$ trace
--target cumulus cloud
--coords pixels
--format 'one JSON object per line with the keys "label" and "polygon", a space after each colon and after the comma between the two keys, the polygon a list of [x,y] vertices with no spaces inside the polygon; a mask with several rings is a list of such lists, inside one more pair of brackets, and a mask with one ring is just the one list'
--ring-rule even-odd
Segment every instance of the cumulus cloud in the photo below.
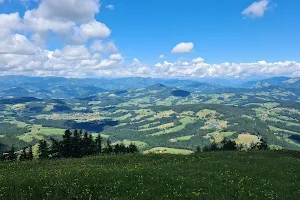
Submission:
{"label": "cumulus cloud", "polygon": [[75,22],[71,21],[64,21],[57,19],[50,19],[35,17],[32,15],[32,11],[26,11],[24,17],[24,22],[26,26],[27,31],[38,33],[47,32],[47,31],[51,31],[58,34],[68,34],[72,29],[72,27],[76,27]]}
{"label": "cumulus cloud", "polygon": [[181,54],[193,52],[192,51],[194,47],[194,44],[192,42],[186,43],[183,42],[183,43],[178,44],[173,48],[171,52],[174,54]]}
{"label": "cumulus cloud", "polygon": [[104,42],[100,40],[95,40],[90,47],[91,51],[96,52],[107,54],[113,54],[118,52],[118,48],[117,47],[114,43],[113,41]]}
{"label": "cumulus cloud", "polygon": [[115,8],[114,5],[110,4],[111,5],[106,5],[106,8],[112,10],[116,9]]}
{"label": "cumulus cloud", "polygon": [[195,63],[200,63],[204,62],[204,59],[201,57],[200,57],[193,59],[192,62]]}
{"label": "cumulus cloud", "polygon": [[50,20],[55,19],[55,20],[68,21],[73,21],[78,24],[82,24],[87,23],[93,20],[95,15],[95,14],[99,12],[100,2],[99,0],[61,0],[57,1],[51,0],[42,0],[37,9],[31,10],[32,16],[35,18],[41,18]]}
{"label": "cumulus cloud", "polygon": [[111,54],[109,58],[112,60],[117,60],[122,61],[123,59],[122,55],[120,54],[112,54],[112,56]]}
{"label": "cumulus cloud", "polygon": [[[36,9],[27,10],[22,19],[18,13],[4,14],[0,14],[0,65],[1,75],[15,74],[24,75],[49,76],[82,77],[116,76],[175,77],[197,78],[204,77],[221,77],[230,78],[234,77],[269,76],[300,76],[300,63],[294,61],[276,62],[261,61],[250,63],[206,63],[204,59],[200,57],[189,60],[181,60],[173,62],[169,61],[160,62],[152,66],[147,65],[134,58],[131,64],[125,64],[123,55],[120,54],[117,47],[113,41],[96,39],[108,37],[112,31],[104,24],[95,20],[95,15],[99,12],[100,0],[62,0],[58,1],[50,0],[40,0]],[[242,12],[245,16],[258,17],[263,16],[266,10],[268,10],[270,1],[262,0],[253,4]],[[66,45],[62,48],[51,51],[45,48],[42,44],[46,42],[48,33],[52,36],[58,37],[63,40]],[[172,53],[177,54],[189,53],[193,51],[194,45],[192,42],[184,43],[177,44],[172,50]],[[160,55],[160,59],[167,59],[164,55]],[[84,44],[90,44],[88,48]],[[73,42],[80,43],[75,45]],[[66,39],[71,37],[70,41]]]}
{"label": "cumulus cloud", "polygon": [[37,35],[46,32],[52,32],[61,35],[64,39],[69,39],[69,35],[73,35],[72,41],[76,43],[84,43],[90,39],[99,38],[104,38],[110,35],[111,31],[104,23],[99,22],[95,19],[95,15],[99,12],[100,4],[100,0],[62,0],[58,1],[48,0],[42,0],[37,9],[27,10],[24,15],[24,23],[28,32],[32,32]]}
{"label": "cumulus cloud", "polygon": [[76,27],[75,26],[74,31],[75,29],[73,38],[74,36],[75,41],[82,41],[84,42],[90,39],[91,38],[104,38],[109,36],[111,32],[111,30],[104,24],[94,20],[90,22],[89,23],[80,25],[80,27]]}
{"label": "cumulus cloud", "polygon": [[[18,13],[4,14],[0,14],[0,70],[3,75],[10,74],[36,75],[39,76],[65,76],[72,77],[95,76],[114,74],[111,69],[121,68],[124,59],[122,55],[118,54],[118,50],[115,44],[111,41],[104,42],[100,40],[94,41],[89,49],[84,45],[67,45],[61,49],[57,49],[53,51],[47,50],[44,45],[47,40],[46,36],[51,32],[51,37],[57,37],[65,40],[64,43],[69,43],[73,41],[77,43],[84,43],[91,39],[108,37],[112,31],[106,25],[95,20],[95,15],[99,12],[100,0],[62,0],[58,1],[48,0],[40,0],[38,4],[37,8],[25,11],[23,20]],[[109,58],[103,58],[100,54],[110,54]],[[70,34],[72,38],[68,40]]]}
{"label": "cumulus cloud", "polygon": [[48,76],[85,77],[108,76],[120,77],[129,76],[160,77],[180,77],[191,78],[212,77],[235,78],[252,77],[259,76],[257,77],[288,76],[300,76],[300,64],[294,61],[276,62],[271,62],[261,61],[250,63],[230,63],[226,62],[217,64],[206,63],[199,58],[193,59],[189,61],[180,61],[170,62],[166,61],[150,66],[143,64],[135,57],[132,63],[128,65],[124,64],[122,54],[111,54],[108,58],[104,58],[97,52],[93,54],[83,45],[70,46],[65,47],[61,50],[50,51],[46,50],[40,50],[33,54],[0,54],[0,68],[3,75],[8,74],[36,75],[43,76]]}
{"label": "cumulus cloud", "polygon": [[260,61],[252,63],[228,63],[228,62],[217,64],[210,64],[202,62],[198,63],[192,61],[188,62],[177,61],[173,63],[166,62],[162,63],[157,63],[155,66],[156,73],[163,77],[167,76],[172,77],[228,77],[226,78],[238,77],[243,78],[241,77],[261,76],[259,77],[268,76],[278,76],[282,75],[293,76],[300,76],[300,63],[294,62],[296,61],[276,62],[271,63],[264,61]]}
{"label": "cumulus cloud", "polygon": [[270,0],[262,0],[253,3],[242,12],[243,15],[247,17],[251,17],[256,18],[262,17],[269,8],[268,5],[269,7]]}
{"label": "cumulus cloud", "polygon": [[23,23],[22,25],[21,19],[19,15],[19,13],[12,13],[10,14],[0,14],[0,38],[2,38],[11,35],[13,31],[20,30],[23,28]]}
{"label": "cumulus cloud", "polygon": [[134,58],[132,64],[129,66],[133,67],[137,67],[142,65],[142,63],[136,58]]}
{"label": "cumulus cloud", "polygon": [[158,57],[161,59],[164,59],[165,57],[166,56],[162,54]]}
{"label": "cumulus cloud", "polygon": [[115,71],[122,71],[119,69],[123,67],[120,55],[116,55],[112,56],[112,59],[108,58],[102,58],[100,54],[96,53],[92,55],[87,48],[83,45],[76,45],[74,46],[68,45],[61,50],[57,49],[54,51],[45,50],[41,50],[35,53],[30,55],[20,54],[0,54],[0,69],[3,75],[12,74],[32,75],[43,76],[55,76],[76,77],[99,76],[110,75],[108,74],[114,75]]}
{"label": "cumulus cloud", "polygon": [[34,54],[39,50],[37,46],[36,46],[27,39],[26,36],[18,34],[14,34],[14,35],[9,36],[4,39],[0,40],[0,54],[18,54],[29,55]]}
{"label": "cumulus cloud", "polygon": [[61,51],[57,49],[54,52],[52,56],[60,58],[61,57],[65,59],[63,60],[82,60],[89,59],[91,56],[89,50],[83,45],[76,46],[72,46],[68,45],[69,46],[64,47]]}

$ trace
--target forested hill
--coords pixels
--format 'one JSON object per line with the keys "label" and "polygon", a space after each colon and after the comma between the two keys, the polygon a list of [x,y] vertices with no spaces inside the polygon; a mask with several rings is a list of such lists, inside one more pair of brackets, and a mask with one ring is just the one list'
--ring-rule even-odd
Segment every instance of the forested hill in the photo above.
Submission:
{"label": "forested hill", "polygon": [[[137,144],[142,151],[157,150],[164,148],[171,148],[173,152],[186,152],[195,151],[198,146],[203,147],[214,142],[218,143],[225,138],[246,146],[250,146],[261,138],[267,141],[271,148],[279,149],[283,148],[300,149],[299,132],[300,109],[299,104],[300,93],[297,88],[293,88],[272,86],[259,88],[228,88],[183,80],[165,80],[161,83],[155,83],[159,79],[133,79],[133,81],[148,81],[145,88],[132,88],[113,90],[106,89],[78,95],[77,90],[74,86],[68,86],[68,81],[77,81],[77,79],[51,78],[33,79],[32,82],[36,81],[36,88],[38,85],[37,80],[42,80],[41,87],[57,87],[56,83],[67,82],[58,86],[73,88],[70,93],[66,90],[61,89],[71,95],[66,99],[26,97],[5,97],[0,99],[0,141],[2,148],[7,150],[13,145],[18,149],[31,145],[35,148],[39,141],[44,139],[49,142],[51,137],[58,139],[66,129],[83,129],[95,135],[100,133],[104,139],[108,139],[114,143],[120,142]],[[21,83],[28,78],[15,80],[12,76],[13,84]],[[122,79],[103,79],[103,81],[119,81]],[[89,88],[87,80],[83,79],[82,84],[86,83],[85,88]],[[52,93],[60,91],[51,88]],[[154,85],[147,85],[154,80]],[[33,87],[29,90],[35,91]],[[273,80],[269,83],[277,82]]]}

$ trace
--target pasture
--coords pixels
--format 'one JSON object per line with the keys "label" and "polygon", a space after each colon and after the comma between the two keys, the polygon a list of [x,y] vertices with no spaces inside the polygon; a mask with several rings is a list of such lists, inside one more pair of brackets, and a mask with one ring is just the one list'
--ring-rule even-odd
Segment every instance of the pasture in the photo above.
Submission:
{"label": "pasture", "polygon": [[254,199],[258,200],[275,199],[280,199],[298,200],[300,193],[300,178],[299,174],[300,152],[280,151],[261,151],[259,152],[221,152],[203,153],[195,155],[133,155],[92,157],[80,159],[72,159],[41,161],[6,163],[0,164],[0,199],[19,200],[38,200],[42,199],[61,200],[81,199],[106,200],[110,199],[121,200],[170,200],[217,199],[221,200],[236,199]]}

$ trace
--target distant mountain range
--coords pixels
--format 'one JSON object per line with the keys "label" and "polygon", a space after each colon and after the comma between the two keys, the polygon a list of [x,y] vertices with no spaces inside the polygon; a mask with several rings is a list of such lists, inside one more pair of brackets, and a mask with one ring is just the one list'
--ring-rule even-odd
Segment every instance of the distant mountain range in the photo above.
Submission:
{"label": "distant mountain range", "polygon": [[163,86],[185,90],[192,92],[196,92],[200,93],[213,91],[220,87],[211,84],[188,80],[165,79],[134,77],[126,78],[104,78],[98,79],[86,78],[82,79],[54,77],[36,77],[14,76],[2,76],[0,79],[0,97],[4,98],[17,97],[34,97],[43,99],[52,98],[61,99],[80,98],[93,95],[110,90],[116,90],[116,92],[121,92],[128,89],[134,89],[152,87],[150,86],[157,87]]}
{"label": "distant mountain range", "polygon": [[60,99],[83,98],[107,91],[116,91],[116,93],[121,93],[129,89],[145,88],[149,87],[153,89],[157,88],[158,90],[163,87],[176,88],[183,91],[201,94],[201,93],[205,94],[236,91],[242,91],[248,89],[262,89],[271,87],[275,87],[291,89],[300,89],[300,78],[278,77],[256,81],[251,81],[240,84],[214,84],[205,82],[201,82],[197,80],[164,79],[154,78],[135,77],[125,78],[98,78],[100,79],[86,78],[81,79],[75,78],[49,77],[37,77],[15,76],[0,76],[0,98],[23,97],[32,97],[44,99]]}
{"label": "distant mountain range", "polygon": [[245,83],[240,85],[240,87],[245,88],[256,88],[273,87],[292,88],[299,89],[300,87],[300,78],[296,78],[280,77],[276,77],[274,78],[266,79],[258,81],[253,81]]}

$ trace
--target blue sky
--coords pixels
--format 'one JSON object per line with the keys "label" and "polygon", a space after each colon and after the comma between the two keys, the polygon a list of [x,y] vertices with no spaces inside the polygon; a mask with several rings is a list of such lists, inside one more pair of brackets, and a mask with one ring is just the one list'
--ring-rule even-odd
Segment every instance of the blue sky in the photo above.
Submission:
{"label": "blue sky", "polygon": [[[0,11],[3,15],[9,15],[18,11],[20,29],[7,28],[9,33],[8,38],[15,34],[26,36],[22,44],[14,43],[13,52],[4,52],[6,56],[11,55],[20,55],[18,48],[28,43],[32,43],[38,50],[31,49],[30,55],[37,55],[26,59],[27,62],[36,62],[31,71],[29,66],[25,67],[27,72],[20,66],[11,66],[3,61],[6,69],[11,67],[13,69],[4,71],[3,74],[16,74],[21,73],[37,75],[88,76],[92,75],[101,76],[157,76],[161,74],[165,76],[214,77],[277,76],[281,75],[296,76],[300,75],[300,67],[299,63],[300,53],[300,15],[299,11],[300,2],[295,0],[286,1],[282,0],[243,0],[235,1],[213,0],[208,1],[200,0],[155,0],[151,1],[131,0],[86,0],[85,5],[81,5],[81,0],[61,0],[61,10],[57,11],[54,0],[27,1],[13,0],[2,0]],[[94,51],[90,48],[97,41],[101,41],[101,50]],[[62,66],[63,63],[78,69],[72,70],[64,70]],[[35,58],[41,53],[49,56],[42,61]],[[174,53],[173,48],[183,42],[180,52]],[[114,44],[115,49],[108,47],[106,43]],[[93,10],[94,5],[98,6],[98,10]],[[86,24],[88,24],[89,29],[83,28]],[[61,32],[55,26],[62,27]],[[80,59],[74,59],[78,53]],[[87,67],[81,63],[90,63]],[[199,56],[204,61],[196,60]],[[93,12],[93,16],[87,16]],[[187,43],[193,46],[187,47]],[[289,67],[286,71],[282,69]],[[77,9],[81,7],[87,9]],[[257,68],[261,72],[256,72]]]}
{"label": "blue sky", "polygon": [[112,13],[104,10],[102,14],[99,15],[99,19],[106,23],[113,31],[111,36],[122,50],[132,57],[137,56],[136,52],[147,61],[154,62],[158,54],[162,53],[174,60],[179,56],[173,56],[170,52],[174,45],[184,41],[189,42],[193,42],[195,46],[193,53],[183,56],[189,58],[197,56],[204,57],[206,61],[214,63],[225,62],[252,62],[260,60],[274,61],[283,60],[292,60],[299,59],[300,29],[300,16],[299,9],[300,3],[295,0],[293,4],[289,1],[274,1],[270,2],[270,9],[266,11],[263,17],[257,18],[246,18],[240,13],[255,1],[249,0],[230,1],[218,0],[212,0],[208,1],[198,0],[175,1],[165,0],[159,0],[148,2],[136,0],[129,0],[128,2],[120,1],[116,5],[116,10]]}

